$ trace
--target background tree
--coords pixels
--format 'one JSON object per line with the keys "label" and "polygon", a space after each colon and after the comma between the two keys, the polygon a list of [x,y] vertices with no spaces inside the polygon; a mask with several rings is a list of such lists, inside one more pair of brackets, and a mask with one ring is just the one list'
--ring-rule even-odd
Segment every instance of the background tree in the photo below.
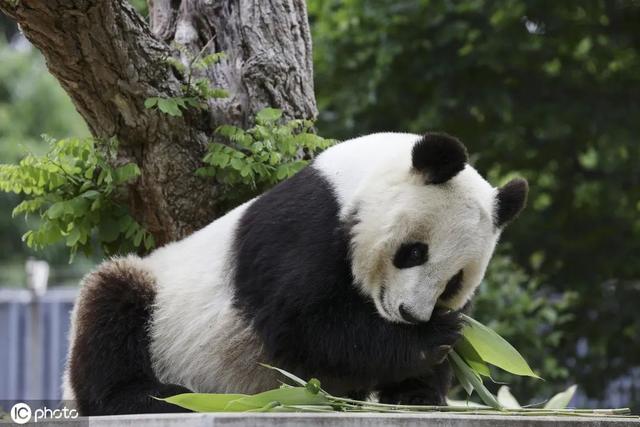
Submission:
{"label": "background tree", "polygon": [[[70,96],[100,146],[115,138],[119,144],[113,164],[135,163],[142,172],[123,197],[130,214],[161,244],[183,237],[206,224],[222,212],[218,203],[220,192],[214,180],[193,174],[200,166],[215,128],[223,124],[247,127],[261,108],[270,106],[282,109],[286,117],[312,119],[316,114],[312,75],[311,48],[305,5],[302,0],[287,0],[269,3],[254,1],[154,1],[149,8],[150,25],[126,1],[74,1],[0,0],[0,10],[17,22],[26,36],[44,55],[49,69]],[[212,88],[225,88],[229,95],[222,99],[201,93],[206,109],[189,106],[175,111],[175,101],[164,101],[170,114],[144,107],[147,98],[170,100],[188,96],[196,77],[206,77]],[[226,54],[215,67],[193,71],[189,66],[194,59],[218,52]]]}

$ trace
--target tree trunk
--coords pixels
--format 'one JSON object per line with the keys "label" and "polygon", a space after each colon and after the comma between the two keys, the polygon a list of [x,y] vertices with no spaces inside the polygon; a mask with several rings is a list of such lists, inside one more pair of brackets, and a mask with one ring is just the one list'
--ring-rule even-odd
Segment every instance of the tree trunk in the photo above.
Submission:
{"label": "tree trunk", "polygon": [[[313,90],[311,46],[304,0],[149,0],[150,27],[125,0],[0,0],[0,9],[17,22],[26,36],[45,56],[49,69],[70,96],[95,137],[99,139],[117,138],[119,142],[119,161],[136,161],[142,172],[140,179],[130,187],[127,203],[133,216],[151,232],[159,244],[181,238],[212,221],[220,213],[218,207],[219,189],[214,182],[196,176],[194,172],[200,165],[206,146],[217,126],[226,123],[245,127],[250,125],[256,112],[267,106],[283,109],[287,117],[314,118],[317,114]],[[180,96],[183,92],[184,78],[165,60],[181,51],[170,47],[172,43],[183,45],[188,53],[181,60],[188,61],[204,49],[203,54],[222,51],[227,54],[222,61],[204,72],[214,86],[228,89],[230,97],[210,101],[208,112],[192,109],[184,112],[183,117],[173,117],[144,107],[145,98]]]}

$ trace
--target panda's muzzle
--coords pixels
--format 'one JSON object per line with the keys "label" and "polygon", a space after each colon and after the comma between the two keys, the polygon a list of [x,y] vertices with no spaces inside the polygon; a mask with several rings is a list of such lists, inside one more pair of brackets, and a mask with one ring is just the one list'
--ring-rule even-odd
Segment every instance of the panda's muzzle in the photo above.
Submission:
{"label": "panda's muzzle", "polygon": [[423,322],[423,321],[414,316],[409,310],[405,308],[404,304],[400,304],[398,311],[402,318],[407,322],[413,324],[417,324]]}

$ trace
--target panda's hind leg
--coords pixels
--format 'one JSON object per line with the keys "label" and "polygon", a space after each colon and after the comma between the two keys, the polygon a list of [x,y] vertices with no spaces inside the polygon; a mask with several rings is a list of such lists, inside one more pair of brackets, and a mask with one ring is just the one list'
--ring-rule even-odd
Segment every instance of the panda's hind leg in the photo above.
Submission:
{"label": "panda's hind leg", "polygon": [[85,278],[75,308],[72,321],[71,345],[68,364],[69,385],[81,415],[105,415],[135,413],[180,412],[185,410],[152,398],[169,396],[190,391],[182,386],[160,383],[153,372],[149,350],[150,340],[148,330],[155,298],[155,284],[152,276],[141,267],[139,258],[131,256],[127,258],[117,259],[105,263]]}

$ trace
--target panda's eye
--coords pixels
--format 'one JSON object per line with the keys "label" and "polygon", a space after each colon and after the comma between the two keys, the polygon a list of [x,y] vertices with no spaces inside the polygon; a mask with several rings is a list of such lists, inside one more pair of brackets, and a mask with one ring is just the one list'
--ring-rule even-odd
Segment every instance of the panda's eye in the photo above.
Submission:
{"label": "panda's eye", "polygon": [[400,269],[409,268],[424,264],[428,258],[428,245],[418,242],[402,244],[395,254],[393,260],[394,266]]}

